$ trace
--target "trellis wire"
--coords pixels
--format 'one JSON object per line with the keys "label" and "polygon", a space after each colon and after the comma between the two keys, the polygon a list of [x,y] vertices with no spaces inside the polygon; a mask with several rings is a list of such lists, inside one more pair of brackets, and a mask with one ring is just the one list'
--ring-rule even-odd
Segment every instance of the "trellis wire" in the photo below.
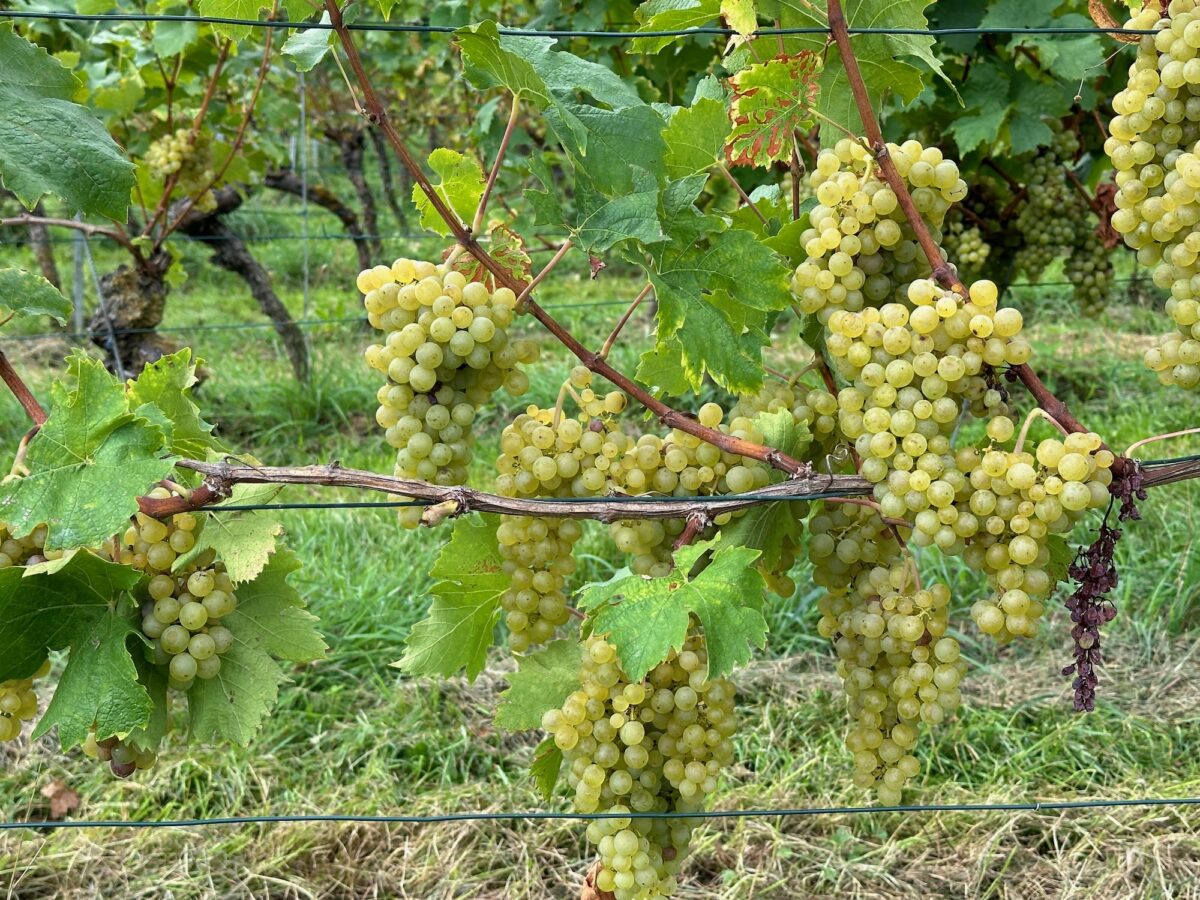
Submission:
{"label": "trellis wire", "polygon": [[153,820],[41,820],[0,822],[0,830],[111,828],[137,829],[180,828],[227,825],[334,823],[421,825],[460,822],[519,821],[586,821],[606,819],[746,819],[795,818],[834,815],[944,813],[1031,812],[1142,807],[1191,807],[1200,805],[1200,797],[1158,797],[1125,799],[1059,800],[980,804],[960,803],[877,806],[839,806],[800,808],[650,812],[608,812],[580,813],[543,810],[451,813],[424,815],[287,814]]}
{"label": "trellis wire", "polygon": [[[109,22],[183,22],[265,28],[333,30],[334,26],[329,22],[283,21],[211,16],[127,13],[92,14],[33,10],[5,10],[3,15],[11,18],[77,21],[92,23]],[[1150,35],[1157,33],[1152,29],[1130,29],[1118,27],[1080,26],[926,28],[848,27],[849,34],[914,36],[1005,35]],[[499,33],[506,36],[601,39],[615,40],[668,37],[715,36],[730,37],[741,33],[733,29],[717,26],[653,30],[569,30],[500,28]],[[344,27],[350,31],[431,34],[454,34],[459,27],[412,23],[375,23],[349,23]],[[831,34],[829,26],[757,28],[755,36],[791,36]]]}

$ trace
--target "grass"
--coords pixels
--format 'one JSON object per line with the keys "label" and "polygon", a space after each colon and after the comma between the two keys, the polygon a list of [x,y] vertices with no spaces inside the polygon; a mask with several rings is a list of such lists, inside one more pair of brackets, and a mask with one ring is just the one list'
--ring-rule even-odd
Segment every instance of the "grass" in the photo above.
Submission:
{"label": "grass", "polygon": [[[150,819],[272,813],[424,813],[545,808],[524,777],[534,739],[495,732],[489,721],[511,663],[499,651],[477,682],[408,680],[390,665],[425,607],[434,536],[399,531],[387,510],[282,511],[288,540],[306,562],[301,585],[332,646],[328,660],[296,671],[277,711],[250,748],[169,746],[156,770],[119,783],[77,753],[62,755],[47,740],[9,750],[0,777],[0,808],[7,819],[44,814],[43,786],[60,779],[82,796],[78,817]],[[964,650],[973,665],[963,710],[923,748],[926,770],[914,803],[966,803],[1200,794],[1200,682],[1192,675],[1200,655],[1195,617],[1200,581],[1196,486],[1187,483],[1155,490],[1117,551],[1122,575],[1099,709],[1087,717],[1070,712],[1069,684],[1058,672],[1069,656],[1066,616],[1057,608],[1040,639],[1000,651],[963,633]],[[701,831],[681,897],[1187,897],[1200,881],[1200,813],[1184,807],[1059,812],[871,814],[713,821]],[[0,887],[13,897],[277,897],[550,898],[576,895],[588,854],[577,823],[490,822],[408,826],[308,824],[139,831],[4,832],[0,837]],[[371,419],[375,379],[359,359],[366,337],[353,323],[310,328],[315,377],[310,385],[297,385],[270,330],[186,330],[258,318],[238,282],[205,267],[202,247],[183,245],[194,277],[171,297],[167,320],[210,364],[200,399],[228,442],[270,464],[340,461],[346,465],[390,472],[390,456]],[[716,804],[722,809],[861,805],[840,740],[843,710],[827,646],[815,635],[815,591],[801,564],[795,596],[769,603],[770,652],[737,675],[743,720],[737,764]],[[1031,322],[1040,370],[1086,422],[1119,449],[1144,436],[1198,424],[1196,400],[1160,390],[1138,361],[1140,343],[1161,325],[1161,312],[1119,304],[1102,321],[1080,320],[1060,293],[1013,292]],[[542,299],[597,347],[631,292],[619,274],[606,272],[597,284],[580,275],[555,280]],[[357,301],[346,256],[322,245],[314,246],[309,297],[314,318],[353,315]],[[68,344],[57,338],[5,342],[5,348],[43,398]],[[302,313],[297,247],[274,242],[255,246],[295,313]],[[950,583],[963,613],[983,588],[980,579],[956,561],[929,554],[923,570]],[[531,372],[531,401],[552,403],[569,362],[559,347],[544,345],[543,361]],[[499,424],[525,403],[500,399],[482,424],[476,483],[484,483]],[[583,577],[605,577],[614,563],[597,526],[579,547]],[[639,317],[613,351],[616,367],[631,372],[650,332]],[[12,402],[0,403],[0,444],[12,447],[26,426]],[[1145,448],[1145,457],[1198,452],[1200,441],[1187,439]],[[339,497],[296,487],[284,499]]]}

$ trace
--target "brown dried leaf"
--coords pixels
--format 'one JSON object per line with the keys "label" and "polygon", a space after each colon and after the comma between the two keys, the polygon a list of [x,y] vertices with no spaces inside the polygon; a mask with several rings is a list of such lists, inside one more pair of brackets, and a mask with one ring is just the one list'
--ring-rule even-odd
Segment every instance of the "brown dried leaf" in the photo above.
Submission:
{"label": "brown dried leaf", "polygon": [[50,809],[49,816],[50,820],[61,820],[80,806],[80,798],[78,792],[68,787],[61,779],[56,779],[40,788],[40,794],[49,800]]}
{"label": "brown dried leaf", "polygon": [[601,867],[601,863],[598,859],[591,867],[586,875],[585,882],[581,890],[580,900],[614,900],[614,895],[610,892],[600,890],[596,887],[595,882]]}
{"label": "brown dried leaf", "polygon": [[[1103,0],[1088,0],[1088,8],[1092,19],[1099,28],[1106,29],[1119,29],[1123,26],[1111,14],[1104,4]],[[1138,43],[1141,38],[1137,35],[1132,35],[1113,33],[1109,35],[1122,43]]]}
{"label": "brown dried leaf", "polygon": [[592,280],[596,280],[603,269],[607,268],[606,264],[600,257],[593,255],[589,255],[589,260],[590,276]]}

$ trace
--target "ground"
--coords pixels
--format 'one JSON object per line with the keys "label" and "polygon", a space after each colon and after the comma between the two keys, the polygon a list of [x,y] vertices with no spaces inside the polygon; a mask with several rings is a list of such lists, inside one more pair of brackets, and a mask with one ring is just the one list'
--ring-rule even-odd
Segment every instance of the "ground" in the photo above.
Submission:
{"label": "ground", "polygon": [[[276,813],[410,814],[547,809],[524,776],[534,739],[495,732],[489,721],[510,664],[501,652],[475,683],[410,680],[390,666],[427,601],[424,573],[438,542],[399,530],[385,509],[284,512],[288,539],[306,563],[301,584],[332,646],[328,660],[296,671],[277,712],[250,748],[167,748],[157,769],[120,783],[77,752],[63,756],[48,740],[7,750],[0,776],[0,809],[5,819],[40,817],[47,809],[41,789],[59,779],[80,795],[79,818],[159,819]],[[1200,649],[1195,610],[1200,591],[1198,488],[1182,484],[1154,490],[1117,551],[1122,577],[1097,712],[1074,714],[1061,668],[1070,658],[1069,623],[1059,607],[1036,642],[998,651],[976,640],[965,612],[983,587],[957,563],[926,554],[924,571],[953,585],[970,672],[962,711],[924,749],[925,775],[907,800],[916,804],[1005,804],[1053,800],[1200,797]],[[680,897],[860,897],[1200,897],[1200,807],[1162,806],[1049,811],[848,813],[713,820],[699,835]],[[576,896],[588,855],[578,823],[496,821],[426,825],[310,824],[0,833],[0,890],[15,898],[64,897],[558,898]],[[296,385],[269,329],[191,328],[261,320],[237,282],[204,267],[202,250],[185,246],[192,278],[168,301],[168,324],[210,364],[199,398],[229,443],[273,465],[331,461],[388,472],[390,456],[372,421],[375,376],[360,359],[369,336],[353,321],[358,300],[346,254],[326,240],[312,249],[311,317],[339,320],[310,330],[315,374],[311,386]],[[800,569],[796,596],[770,603],[770,651],[735,677],[743,720],[738,760],[715,804],[718,810],[860,806],[869,800],[849,783],[850,762],[838,738],[844,713],[828,649],[814,632],[816,591]],[[1197,424],[1197,398],[1160,390],[1139,363],[1140,347],[1165,321],[1155,302],[1119,297],[1101,319],[1082,319],[1059,286],[1012,290],[1037,340],[1035,362],[1079,416],[1119,450],[1141,437]],[[634,291],[627,275],[609,269],[597,284],[575,275],[547,289],[543,301],[597,347]],[[42,395],[69,342],[53,337],[5,341],[4,347]],[[280,242],[254,244],[293,310],[302,316],[299,246]],[[568,368],[564,355],[548,344],[532,378],[531,400],[550,402]],[[581,546],[584,578],[610,572],[614,561],[594,528]],[[499,423],[522,404],[504,401],[490,412],[476,472],[484,484]],[[648,321],[635,320],[613,359],[628,372],[648,333]],[[14,402],[0,402],[0,445],[12,448],[26,427]],[[1197,452],[1200,441],[1185,439],[1144,448],[1144,458]],[[771,357],[775,367],[798,367],[785,333]],[[266,214],[250,209],[242,225],[267,231]],[[418,255],[418,246],[392,245],[390,255]],[[285,500],[318,496],[295,487]],[[548,808],[568,809],[561,795]]]}

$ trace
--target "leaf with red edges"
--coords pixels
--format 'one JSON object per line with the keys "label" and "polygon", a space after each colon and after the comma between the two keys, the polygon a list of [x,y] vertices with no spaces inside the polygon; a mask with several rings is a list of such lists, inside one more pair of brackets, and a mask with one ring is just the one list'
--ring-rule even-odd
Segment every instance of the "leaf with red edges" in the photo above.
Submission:
{"label": "leaf with red edges", "polygon": [[819,89],[820,58],[816,53],[805,50],[793,55],[780,55],[764,63],[753,65],[728,80],[733,93],[729,112],[733,128],[724,148],[729,165],[768,167],[791,156],[793,131],[810,127]]}
{"label": "leaf with red edges", "polygon": [[[525,240],[506,224],[499,223],[490,228],[490,240],[485,247],[493,259],[515,278],[522,281],[527,281],[531,278],[532,261],[526,249]],[[470,281],[479,281],[492,285],[494,280],[490,272],[473,256],[468,252],[461,252],[451,267],[460,272]],[[449,255],[449,249],[443,258]]]}

